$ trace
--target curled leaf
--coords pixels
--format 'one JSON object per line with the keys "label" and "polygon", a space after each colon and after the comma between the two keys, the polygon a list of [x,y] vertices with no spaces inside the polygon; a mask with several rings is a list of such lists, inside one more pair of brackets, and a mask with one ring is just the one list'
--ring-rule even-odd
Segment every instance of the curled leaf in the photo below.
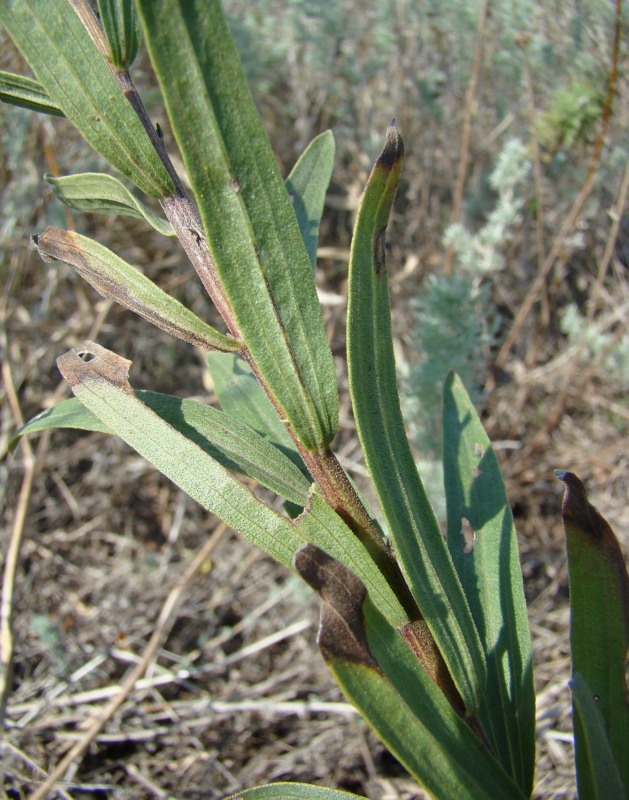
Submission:
{"label": "curled leaf", "polygon": [[420,666],[404,640],[372,603],[361,582],[350,570],[313,545],[309,543],[295,554],[295,569],[317,592],[321,599],[319,642],[323,656],[345,694],[385,744],[435,800],[495,800],[499,798],[525,800],[525,796],[466,723],[452,708],[441,691]]}
{"label": "curled leaf", "polygon": [[172,335],[199,347],[229,352],[239,350],[242,343],[220,333],[205,323],[178,301],[171,297],[142,273],[121,259],[105,247],[90,239],[74,232],[49,227],[41,234],[31,237],[43,260],[57,259],[70,265],[102,295],[119,303]]}
{"label": "curled leaf", "polygon": [[143,219],[162,235],[174,237],[175,233],[170,223],[153,213],[150,208],[125,187],[119,180],[112,176],[100,173],[82,173],[60,177],[56,177],[46,174],[45,178],[59,200],[70,207],[84,212],[123,215]]}

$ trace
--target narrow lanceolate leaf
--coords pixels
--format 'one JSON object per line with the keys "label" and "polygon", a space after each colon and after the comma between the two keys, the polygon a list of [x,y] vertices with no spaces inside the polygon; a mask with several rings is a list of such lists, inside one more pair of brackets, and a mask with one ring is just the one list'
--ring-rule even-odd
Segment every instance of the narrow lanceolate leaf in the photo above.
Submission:
{"label": "narrow lanceolate leaf", "polygon": [[248,89],[236,49],[218,0],[140,0],[139,7],[149,52],[164,96],[169,116],[196,197],[216,269],[242,335],[265,382],[293,430],[307,448],[324,452],[337,430],[338,402],[334,367],[317,298],[311,266],[293,208]]}
{"label": "narrow lanceolate leaf", "polygon": [[318,646],[344,692],[384,743],[435,800],[497,800],[524,800],[525,796],[457,713],[450,706],[441,692],[418,665],[406,644],[373,604],[360,580],[348,569],[311,544],[297,552],[295,563],[296,570],[321,596],[321,618]]}
{"label": "narrow lanceolate leaf", "polygon": [[44,260],[56,259],[70,265],[103,296],[116,301],[172,335],[199,347],[224,351],[237,351],[243,344],[222,334],[202,321],[192,312],[161,289],[142,273],[121,259],[105,247],[90,239],[74,232],[49,227],[43,233],[33,237],[33,241]]}
{"label": "narrow lanceolate leaf", "polygon": [[350,800],[359,796],[348,792],[306,784],[287,782],[281,782],[264,785],[243,791],[231,796],[228,800]]}
{"label": "narrow lanceolate leaf", "polygon": [[485,682],[485,659],[470,610],[434,514],[419,477],[403,424],[396,381],[385,257],[386,227],[402,168],[403,144],[397,128],[392,124],[387,133],[386,144],[372,172],[361,202],[353,238],[350,261],[347,333],[350,390],[357,428],[367,464],[405,577],[469,712],[477,707]]}
{"label": "narrow lanceolate leaf", "polygon": [[[589,503],[584,486],[574,473],[558,469],[555,473],[564,484],[563,516],[568,558],[571,618],[570,631],[573,672],[582,676],[602,716],[604,727],[625,791],[629,791],[629,697],[627,693],[626,669],[629,652],[629,578],[620,545],[610,526],[596,508]],[[591,783],[588,762],[588,744],[580,734],[585,735],[584,722],[575,728],[577,771],[580,799],[589,800]],[[577,705],[574,716],[578,721],[580,712]]]}
{"label": "narrow lanceolate leaf", "polygon": [[134,0],[98,0],[98,7],[101,23],[110,48],[112,64],[119,70],[129,68],[136,57],[141,41],[141,27],[136,10]]}
{"label": "narrow lanceolate leaf", "polygon": [[144,203],[125,187],[123,183],[113,176],[101,173],[83,173],[60,177],[50,175],[44,175],[45,179],[51,186],[57,198],[70,207],[86,213],[113,214],[133,217],[143,219],[162,235],[173,236],[176,234],[168,221],[158,216]]}
{"label": "narrow lanceolate leaf", "polygon": [[[224,467],[248,476],[287,500],[303,508],[308,502],[310,484],[294,464],[277,449],[248,426],[228,414],[200,402],[149,391],[139,390],[134,392],[139,400],[166,422],[214,458]],[[112,433],[111,429],[74,397],[63,401],[33,418],[14,435],[9,444],[10,449],[14,448],[21,436],[58,428],[69,428],[95,432]]]}
{"label": "narrow lanceolate leaf", "polygon": [[77,398],[109,428],[191,497],[284,565],[291,567],[294,554],[304,542],[290,521],[261,502],[241,483],[196,443],[178,431],[159,416],[136,396],[128,381],[130,362],[94,343],[86,342],[79,351],[73,350],[58,359],[59,369]]}
{"label": "narrow lanceolate leaf", "polygon": [[247,424],[283,452],[307,475],[307,470],[293,442],[282,423],[274,407],[246,362],[235,354],[212,352],[207,354],[206,359],[216,394],[221,406],[226,412]]}
{"label": "narrow lanceolate leaf", "polygon": [[332,131],[326,131],[318,136],[310,143],[293,168],[286,181],[286,187],[292,202],[305,246],[312,265],[315,266],[320,223],[323,212],[325,197],[333,170],[335,147]]}
{"label": "narrow lanceolate leaf", "polygon": [[64,116],[62,111],[46,92],[38,81],[22,76],[0,70],[0,100],[7,103],[42,113],[58,116]]}
{"label": "narrow lanceolate leaf", "polygon": [[514,524],[498,463],[486,433],[460,379],[451,373],[445,384],[443,412],[444,452],[444,479],[447,507],[447,542],[479,632],[487,660],[487,685],[477,714],[484,732],[502,763],[527,796],[531,794],[535,762],[535,700],[533,682],[532,651]]}
{"label": "narrow lanceolate leaf", "polygon": [[598,800],[626,800],[627,794],[608,740],[604,721],[594,694],[580,674],[576,674],[571,682],[573,700],[575,737],[581,751],[578,779],[580,800],[591,798]]}
{"label": "narrow lanceolate leaf", "polygon": [[4,0],[0,4],[0,20],[32,69],[39,82],[58,108],[72,121],[89,144],[106,158],[144,192],[155,197],[166,197],[175,194],[174,185],[130,103],[120,90],[107,64],[94,45],[68,0]]}

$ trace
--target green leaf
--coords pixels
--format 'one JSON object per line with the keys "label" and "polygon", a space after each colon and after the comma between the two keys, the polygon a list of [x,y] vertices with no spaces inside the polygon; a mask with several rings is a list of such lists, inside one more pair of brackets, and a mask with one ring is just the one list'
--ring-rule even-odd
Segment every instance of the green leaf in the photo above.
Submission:
{"label": "green leaf", "polygon": [[[627,694],[626,668],[629,651],[629,579],[624,557],[614,532],[598,510],[589,503],[583,484],[575,473],[556,469],[555,474],[564,483],[563,514],[568,560],[571,617],[570,633],[573,673],[581,675],[595,699],[624,788],[629,790],[629,698]],[[588,793],[589,757],[585,728],[576,727],[575,734],[578,785],[581,800],[597,795]]]}
{"label": "green leaf", "polygon": [[99,15],[110,49],[112,62],[117,70],[126,69],[131,66],[137,54],[141,41],[141,28],[135,6],[134,0],[98,0]]}
{"label": "green leaf", "polygon": [[300,783],[283,782],[281,783],[273,783],[240,792],[232,796],[227,800],[348,800],[359,796],[348,792]]}
{"label": "green leaf", "polygon": [[334,163],[335,144],[332,132],[326,131],[318,136],[310,143],[293,168],[285,183],[294,208],[298,223],[311,264],[315,267],[320,223],[323,212],[326,193],[330,182]]}
{"label": "green leaf", "polygon": [[228,413],[247,424],[283,452],[307,475],[307,470],[302,460],[271,402],[248,365],[243,359],[234,354],[211,352],[205,357],[212,379],[215,391],[222,408]]}
{"label": "green leaf", "polygon": [[68,0],[4,0],[0,5],[0,20],[32,69],[37,79],[57,107],[71,120],[91,146],[106,158],[144,192],[155,197],[172,196],[175,192],[175,187],[131,105],[118,86],[105,61],[96,48]]}
{"label": "green leaf", "polygon": [[137,397],[128,382],[130,362],[94,343],[85,342],[79,351],[73,350],[58,359],[59,369],[77,398],[109,428],[191,497],[285,566],[291,568],[294,554],[304,541],[290,521],[261,502],[248,489],[196,443],[182,434],[160,417]]}
{"label": "green leaf", "polygon": [[57,259],[70,265],[103,296],[114,300],[170,334],[199,347],[229,351],[241,349],[241,343],[217,331],[205,323],[192,312],[161,289],[141,272],[121,259],[105,247],[90,239],[74,232],[49,227],[43,233],[33,237],[33,241],[44,260]]}
{"label": "green leaf", "polygon": [[234,43],[217,0],[140,0],[138,4],[143,22],[146,42],[166,103],[169,117],[197,200],[214,263],[239,328],[258,370],[298,438],[311,450],[324,452],[338,427],[338,401],[335,372],[319,306],[311,266],[293,208],[248,89]]}
{"label": "green leaf", "polygon": [[385,146],[371,174],[359,209],[350,256],[347,333],[349,385],[357,428],[368,468],[404,575],[469,712],[476,710],[485,684],[485,659],[469,607],[434,514],[421,482],[404,428],[396,382],[385,257],[386,227],[402,169],[403,145],[397,127],[390,126]]}
{"label": "green leaf", "polygon": [[581,675],[576,674],[571,682],[573,699],[575,739],[581,752],[578,767],[579,800],[626,800],[627,794],[621,778],[608,741],[603,718],[599,709],[597,699]]}
{"label": "green leaf", "polygon": [[497,459],[472,403],[460,379],[451,372],[444,386],[443,426],[444,436],[444,484],[446,489],[448,545],[480,635],[487,661],[487,684],[478,715],[485,733],[506,770],[512,775],[527,796],[531,794],[535,767],[535,703],[531,641],[514,525]]}
{"label": "green leaf", "polygon": [[122,182],[110,175],[99,173],[83,173],[60,177],[56,177],[46,174],[45,179],[51,186],[57,198],[70,207],[88,213],[115,214],[143,219],[162,235],[174,237],[175,233],[169,222],[158,216],[144,203],[125,187]]}
{"label": "green leaf", "polygon": [[[277,494],[303,508],[308,502],[310,484],[293,463],[271,444],[260,437],[253,429],[229,415],[203,403],[154,392],[140,390],[135,392],[137,398],[162,419],[214,458],[225,468],[234,470],[257,481]],[[18,430],[9,443],[9,448],[13,449],[21,436],[58,428],[70,428],[111,434],[112,430],[75,398],[70,398],[39,414]]]}
{"label": "green leaf", "polygon": [[449,704],[442,693],[422,669],[404,641],[373,604],[356,575],[312,545],[306,545],[295,556],[295,569],[320,595],[322,600],[319,645],[325,659],[345,694],[392,753],[436,800],[508,800],[524,800],[524,796],[500,765],[484,748],[480,740]]}
{"label": "green leaf", "polygon": [[76,398],[70,398],[40,412],[14,433],[8,444],[8,451],[13,451],[22,436],[40,433],[47,430],[60,429],[72,429],[111,434],[111,430]]}
{"label": "green leaf", "polygon": [[58,116],[64,116],[63,112],[49,96],[39,82],[30,78],[3,71],[0,71],[0,100],[7,103],[42,113]]}

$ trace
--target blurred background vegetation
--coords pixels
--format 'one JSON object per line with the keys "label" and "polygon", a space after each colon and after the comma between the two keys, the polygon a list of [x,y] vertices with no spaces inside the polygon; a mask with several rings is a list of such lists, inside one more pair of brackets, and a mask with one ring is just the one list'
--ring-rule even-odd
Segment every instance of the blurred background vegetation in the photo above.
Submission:
{"label": "blurred background vegetation", "polygon": [[[440,388],[448,369],[457,369],[479,404],[503,466],[518,526],[537,652],[542,759],[539,797],[570,797],[569,697],[566,692],[566,579],[560,521],[560,487],[551,475],[553,467],[577,471],[621,538],[629,526],[626,473],[629,466],[629,216],[625,208],[629,177],[628,11],[607,0],[362,0],[226,0],[225,6],[260,113],[285,175],[313,136],[331,127],[337,143],[336,164],[322,225],[317,278],[341,383],[345,387],[344,350],[345,282],[353,222],[359,198],[390,119],[395,118],[406,143],[406,164],[388,235],[388,255],[398,367],[406,414],[429,493],[439,508]],[[96,218],[71,213],[56,202],[42,175],[108,169],[65,122],[2,105],[0,109],[0,331],[4,370],[0,450],[15,427],[18,410],[26,419],[65,395],[54,361],[88,336],[132,359],[135,386],[212,399],[202,355],[105,302],[64,265],[41,263],[27,238],[47,225],[78,228],[137,265],[202,316],[217,321],[177,243],[159,237],[135,219]],[[34,443],[40,472],[31,497],[25,573],[18,591],[17,700],[23,702],[81,666],[87,653],[116,638],[119,613],[111,603],[126,595],[128,607],[148,609],[142,622],[125,621],[127,633],[140,648],[171,565],[185,558],[215,525],[117,441],[63,431]],[[169,645],[172,651],[201,653],[213,628],[237,623],[245,613],[241,584],[233,580],[228,608],[217,622],[216,601],[200,606]],[[4,529],[10,531],[23,465],[21,454],[0,464],[0,492]],[[345,392],[337,451],[358,481],[365,474]],[[134,79],[175,152],[146,55],[133,68]],[[0,69],[29,73],[6,36],[0,31]],[[235,770],[231,778],[211,772],[210,786],[219,795],[252,778]],[[212,748],[240,741],[229,757],[248,763],[243,739],[222,729]],[[92,678],[97,686],[118,680],[126,665],[114,661]],[[302,770],[294,765],[283,777],[321,779],[313,765]],[[84,779],[114,774],[104,758]],[[368,779],[357,778],[343,786],[368,792]],[[244,591],[255,609],[261,598],[248,586]],[[52,715],[48,731],[58,732],[63,724]],[[295,736],[286,723],[276,738]],[[9,381],[14,387],[19,409],[9,399]],[[258,591],[267,593],[273,578],[266,577]],[[49,748],[43,737],[29,752]],[[279,764],[276,751],[264,763]]]}

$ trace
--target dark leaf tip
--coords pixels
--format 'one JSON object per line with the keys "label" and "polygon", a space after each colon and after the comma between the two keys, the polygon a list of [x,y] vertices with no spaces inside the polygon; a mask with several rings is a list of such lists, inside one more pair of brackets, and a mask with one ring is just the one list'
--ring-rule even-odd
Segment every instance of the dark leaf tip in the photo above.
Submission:
{"label": "dark leaf tip", "polygon": [[404,144],[400,133],[394,120],[387,130],[384,147],[378,159],[376,166],[390,171],[404,156]]}

